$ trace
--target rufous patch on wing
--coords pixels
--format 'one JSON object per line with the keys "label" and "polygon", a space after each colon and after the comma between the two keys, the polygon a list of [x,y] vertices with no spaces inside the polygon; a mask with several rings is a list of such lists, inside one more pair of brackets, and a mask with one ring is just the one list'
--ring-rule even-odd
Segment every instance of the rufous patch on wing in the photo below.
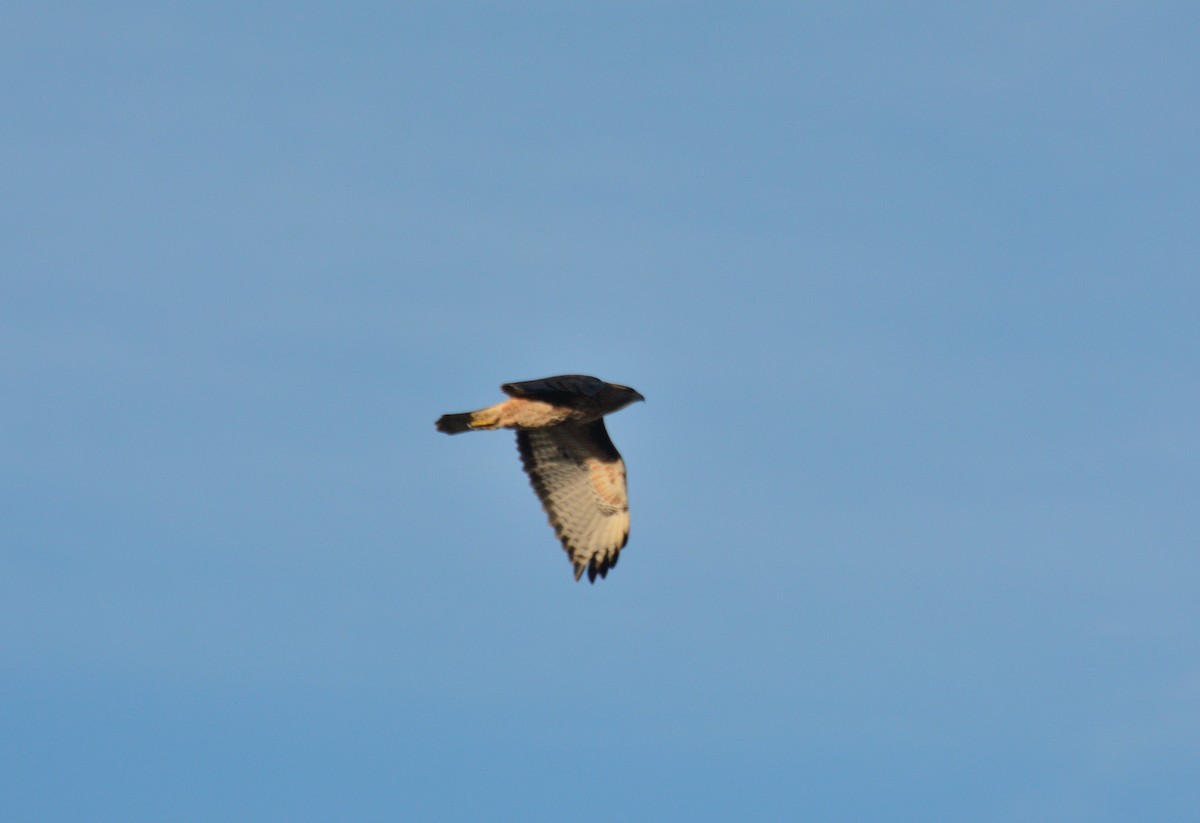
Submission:
{"label": "rufous patch on wing", "polygon": [[521,398],[513,398],[491,407],[497,411],[501,427],[512,428],[541,428],[559,423],[569,416],[569,411],[546,402]]}
{"label": "rufous patch on wing", "polygon": [[592,487],[600,500],[617,510],[621,510],[627,507],[627,497],[625,489],[625,472],[620,462],[601,461],[595,458],[588,458],[586,462]]}

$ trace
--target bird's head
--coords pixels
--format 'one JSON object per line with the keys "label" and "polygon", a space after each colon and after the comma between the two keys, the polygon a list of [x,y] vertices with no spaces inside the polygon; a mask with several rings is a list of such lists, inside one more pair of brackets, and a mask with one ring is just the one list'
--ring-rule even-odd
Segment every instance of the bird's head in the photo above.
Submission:
{"label": "bird's head", "polygon": [[606,388],[606,393],[614,411],[636,402],[645,400],[645,398],[637,391],[629,387],[617,384],[608,384]]}

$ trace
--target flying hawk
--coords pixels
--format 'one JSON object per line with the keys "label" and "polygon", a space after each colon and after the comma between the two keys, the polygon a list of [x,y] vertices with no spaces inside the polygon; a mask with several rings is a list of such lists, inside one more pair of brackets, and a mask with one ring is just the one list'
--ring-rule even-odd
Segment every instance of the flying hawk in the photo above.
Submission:
{"label": "flying hawk", "polygon": [[435,422],[438,430],[451,435],[471,430],[509,428],[517,430],[517,444],[524,469],[574,567],[576,581],[586,572],[591,583],[617,565],[618,554],[627,542],[629,529],[625,465],[606,431],[603,416],[645,398],[634,389],[582,375],[564,375],[537,380],[504,384],[500,388],[510,399],[478,411],[443,415]]}

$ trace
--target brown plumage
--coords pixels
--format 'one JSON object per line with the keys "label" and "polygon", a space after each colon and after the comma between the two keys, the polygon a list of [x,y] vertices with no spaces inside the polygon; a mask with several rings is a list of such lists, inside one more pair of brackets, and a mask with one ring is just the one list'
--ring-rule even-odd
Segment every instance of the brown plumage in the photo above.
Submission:
{"label": "brown plumage", "polygon": [[586,570],[590,583],[616,565],[619,553],[628,540],[629,522],[624,463],[607,433],[602,417],[644,398],[636,390],[583,375],[566,375],[500,386],[509,399],[479,411],[444,415],[435,423],[438,430],[450,434],[473,430],[514,428],[523,466],[574,568],[577,581]]}

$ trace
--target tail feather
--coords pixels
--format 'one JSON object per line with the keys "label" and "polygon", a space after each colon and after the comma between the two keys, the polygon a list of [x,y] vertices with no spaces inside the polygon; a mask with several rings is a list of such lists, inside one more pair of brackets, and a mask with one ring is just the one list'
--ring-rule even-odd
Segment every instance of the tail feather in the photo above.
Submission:
{"label": "tail feather", "polygon": [[472,412],[466,413],[455,413],[442,415],[436,422],[436,427],[438,431],[449,434],[455,434],[465,432],[471,429]]}

